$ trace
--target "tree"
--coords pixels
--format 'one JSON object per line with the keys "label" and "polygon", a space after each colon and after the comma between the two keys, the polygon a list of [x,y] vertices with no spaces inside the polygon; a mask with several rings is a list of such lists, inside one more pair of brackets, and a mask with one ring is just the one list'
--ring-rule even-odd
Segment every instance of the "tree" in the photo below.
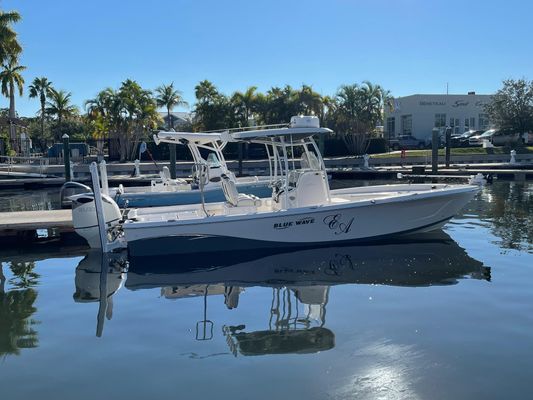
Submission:
{"label": "tree", "polygon": [[155,99],[153,99],[150,91],[144,89],[135,81],[129,79],[121,83],[121,87],[116,91],[110,88],[103,90],[93,99],[88,100],[85,104],[88,112],[88,119],[93,130],[93,137],[105,134],[107,131],[112,139],[112,146],[116,146],[116,150],[119,155],[121,161],[132,160],[140,140],[147,136],[149,132],[156,128],[160,120]]}
{"label": "tree", "polygon": [[11,25],[19,21],[21,17],[19,13],[15,11],[3,12],[5,11],[0,11],[0,62],[2,64],[10,58],[18,56],[22,50],[20,45],[17,40],[17,33],[12,29]]}
{"label": "tree", "polygon": [[234,116],[235,112],[230,100],[225,96],[218,92],[217,88],[209,80],[203,80],[195,88],[195,93],[197,100],[194,112],[194,128],[197,130],[212,130],[229,128],[234,122]]}
{"label": "tree", "polygon": [[156,89],[157,95],[155,99],[158,107],[165,107],[167,111],[168,125],[168,129],[173,129],[174,127],[171,112],[174,107],[181,106],[188,106],[188,103],[183,99],[182,94],[179,90],[174,89],[173,81],[169,86],[164,84]]}
{"label": "tree", "polygon": [[322,108],[322,96],[318,93],[313,91],[312,87],[304,84],[300,90],[297,95],[298,99],[298,112],[304,115],[320,115]]}
{"label": "tree", "polygon": [[496,126],[506,133],[525,133],[533,130],[533,81],[528,81],[524,79],[515,80],[511,79],[503,81],[503,87],[494,94],[486,107],[486,111],[492,124]]}
{"label": "tree", "polygon": [[264,123],[269,124],[274,124],[289,123],[291,117],[298,114],[300,109],[298,101],[299,99],[298,92],[292,89],[291,85],[287,85],[283,88],[273,87],[266,93],[266,100],[262,109],[262,118]]}
{"label": "tree", "polygon": [[24,87],[24,79],[20,73],[27,67],[19,65],[17,57],[12,55],[6,60],[2,66],[3,69],[0,73],[0,81],[2,94],[9,98],[10,104],[9,108],[10,128],[10,140],[13,148],[16,152],[18,149],[18,142],[16,136],[16,128],[12,121],[16,118],[15,103],[15,90],[18,89],[20,97],[22,96]]}
{"label": "tree", "polygon": [[195,86],[195,96],[199,103],[211,103],[215,101],[220,95],[217,89],[212,82],[207,80],[203,80],[199,84]]}
{"label": "tree", "polygon": [[28,118],[27,121],[28,122],[27,131],[32,140],[33,145],[41,151],[43,152],[47,149],[48,145],[52,143],[54,137],[52,133],[51,126],[48,120],[45,121],[44,126],[41,123],[41,117],[36,117],[34,118]]}
{"label": "tree", "polygon": [[35,98],[39,97],[40,103],[40,116],[41,132],[40,137],[45,139],[45,126],[46,108],[46,104],[47,96],[50,96],[53,89],[52,82],[45,77],[38,78],[37,76],[29,87],[29,98]]}
{"label": "tree", "polygon": [[381,86],[365,81],[362,85],[354,84],[341,86],[336,96],[336,102],[333,118],[334,129],[342,134],[343,139],[350,152],[357,154],[361,154],[365,153],[368,147],[370,134],[375,130],[376,124],[382,120],[384,104],[390,102],[390,96],[388,91],[384,90]]}
{"label": "tree", "polygon": [[234,108],[235,113],[235,117],[238,122],[241,126],[248,126],[249,120],[253,115],[257,108],[257,98],[256,94],[257,86],[251,86],[244,92],[240,92],[238,91],[233,94],[231,98],[231,102]]}
{"label": "tree", "polygon": [[59,90],[51,89],[49,99],[46,103],[47,106],[46,113],[51,116],[56,118],[57,124],[54,130],[57,142],[61,140],[62,121],[78,114],[78,108],[74,105],[71,104],[71,93],[63,90]]}

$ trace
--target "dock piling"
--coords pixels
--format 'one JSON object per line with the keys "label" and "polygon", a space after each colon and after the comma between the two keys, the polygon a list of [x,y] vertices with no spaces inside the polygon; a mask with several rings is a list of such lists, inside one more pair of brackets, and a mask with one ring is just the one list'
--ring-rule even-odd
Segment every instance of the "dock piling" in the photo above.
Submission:
{"label": "dock piling", "polygon": [[439,137],[439,129],[435,127],[432,131],[432,174],[437,174],[438,172],[438,159]]}
{"label": "dock piling", "polygon": [[71,181],[72,179],[70,157],[70,152],[69,135],[65,134],[62,136],[63,144],[64,165],[65,171],[65,181]]}
{"label": "dock piling", "polygon": [[169,144],[170,158],[170,163],[169,167],[171,179],[176,179],[176,145],[175,143],[171,143]]}

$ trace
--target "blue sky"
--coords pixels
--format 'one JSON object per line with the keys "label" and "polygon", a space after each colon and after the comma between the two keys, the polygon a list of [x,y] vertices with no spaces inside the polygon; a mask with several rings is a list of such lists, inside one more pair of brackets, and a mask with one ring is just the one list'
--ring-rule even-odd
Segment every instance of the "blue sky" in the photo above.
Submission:
{"label": "blue sky", "polygon": [[[94,97],[100,89],[110,86],[116,88],[126,78],[136,79],[143,87],[152,89],[163,83],[174,82],[190,103],[194,102],[194,87],[200,80],[209,79],[223,92],[228,93],[254,85],[263,91],[273,86],[310,84],[321,94],[333,94],[341,84],[368,80],[380,84],[397,96],[419,93],[444,93],[449,82],[450,93],[465,93],[471,90],[481,93],[493,93],[505,78],[533,78],[533,3],[525,0],[490,1],[390,0],[266,1],[192,0],[171,1],[65,0],[0,0],[2,10],[17,9],[24,20],[15,26],[25,50],[20,63],[28,67],[24,75],[28,85],[35,76],[47,76],[57,88],[72,92],[73,101],[81,107],[86,99]],[[39,107],[37,100],[30,100],[26,97],[17,99],[19,115],[32,116]],[[7,99],[1,98],[0,107],[7,107]]]}

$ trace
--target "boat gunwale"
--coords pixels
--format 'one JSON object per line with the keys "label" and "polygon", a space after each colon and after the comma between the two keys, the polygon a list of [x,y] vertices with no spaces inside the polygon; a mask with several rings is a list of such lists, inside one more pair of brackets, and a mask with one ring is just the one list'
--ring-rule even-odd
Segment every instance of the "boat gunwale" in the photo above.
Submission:
{"label": "boat gunwale", "polygon": [[[426,192],[414,192],[399,194],[391,194],[391,196],[374,199],[367,199],[358,201],[350,200],[346,202],[321,204],[319,205],[277,210],[257,211],[253,213],[235,214],[227,214],[208,216],[201,216],[180,220],[137,221],[133,220],[127,220],[122,224],[123,230],[135,229],[191,225],[202,225],[208,223],[222,223],[237,221],[267,219],[282,216],[284,217],[318,213],[330,209],[342,211],[353,208],[358,208],[371,205],[379,205],[411,201],[415,198],[419,200],[442,196],[443,191],[449,195],[475,193],[480,189],[476,186],[468,185],[456,185],[437,189],[432,189]],[[211,206],[220,206],[224,207],[225,202],[220,202],[216,203],[210,203]],[[179,210],[167,212],[177,214]],[[195,208],[194,211],[203,211],[200,208]],[[153,214],[166,214],[167,213],[163,212]],[[193,211],[184,209],[183,212],[188,211]],[[140,214],[146,216],[152,214]]]}

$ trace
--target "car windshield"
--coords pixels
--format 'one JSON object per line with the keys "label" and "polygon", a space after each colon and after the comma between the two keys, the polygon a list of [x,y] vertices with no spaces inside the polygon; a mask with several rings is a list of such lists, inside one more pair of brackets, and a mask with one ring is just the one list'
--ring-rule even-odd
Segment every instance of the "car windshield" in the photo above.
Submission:
{"label": "car windshield", "polygon": [[476,131],[468,131],[466,132],[459,136],[467,138],[475,134]]}
{"label": "car windshield", "polygon": [[482,138],[489,137],[493,136],[496,132],[496,130],[489,130],[485,132],[481,135],[479,136]]}

